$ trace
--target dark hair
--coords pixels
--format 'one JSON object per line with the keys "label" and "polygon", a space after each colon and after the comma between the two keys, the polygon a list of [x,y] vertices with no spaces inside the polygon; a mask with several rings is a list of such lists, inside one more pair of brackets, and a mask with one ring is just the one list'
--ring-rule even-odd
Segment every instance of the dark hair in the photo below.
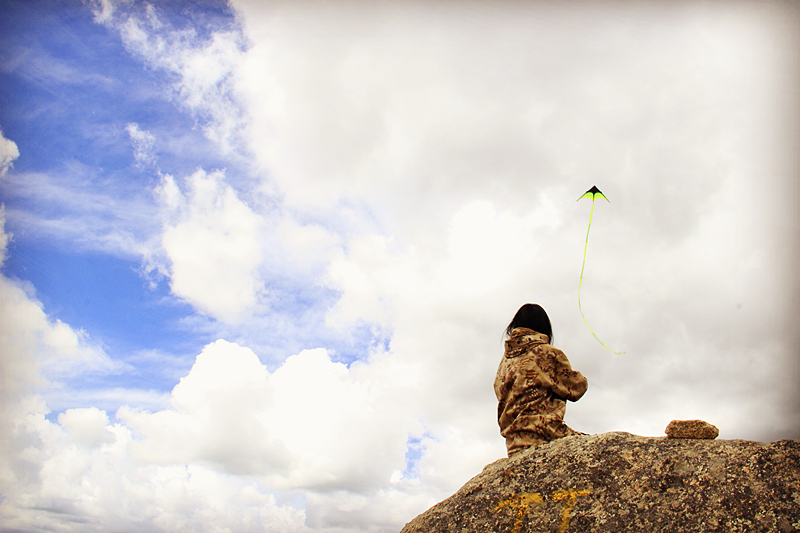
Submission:
{"label": "dark hair", "polygon": [[553,344],[553,336],[551,322],[546,312],[540,305],[527,303],[519,309],[506,329],[506,335],[510,336],[514,328],[523,327],[531,329],[539,333],[547,335],[549,344]]}

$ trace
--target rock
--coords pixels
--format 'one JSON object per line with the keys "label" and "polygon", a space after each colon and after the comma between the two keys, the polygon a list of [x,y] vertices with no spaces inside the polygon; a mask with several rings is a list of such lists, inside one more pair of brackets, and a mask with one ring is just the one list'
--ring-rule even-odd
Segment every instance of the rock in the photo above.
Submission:
{"label": "rock", "polygon": [[789,440],[766,443],[736,440],[697,440],[641,437],[621,432],[603,434],[570,436],[492,463],[454,494],[406,524],[401,533],[442,532],[467,533],[503,532],[518,533],[550,532],[561,533],[640,531],[652,532],[707,531],[731,532],[774,531],[787,533],[800,531],[800,440]]}
{"label": "rock", "polygon": [[718,428],[707,422],[700,420],[673,420],[668,425],[665,430],[666,435],[671,438],[696,439],[715,439],[719,434]]}

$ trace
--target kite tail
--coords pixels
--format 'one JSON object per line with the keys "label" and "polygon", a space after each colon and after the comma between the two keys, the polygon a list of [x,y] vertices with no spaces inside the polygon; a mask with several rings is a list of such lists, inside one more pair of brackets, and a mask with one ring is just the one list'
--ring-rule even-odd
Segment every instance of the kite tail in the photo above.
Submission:
{"label": "kite tail", "polygon": [[619,352],[612,349],[601,340],[598,337],[589,325],[588,322],[583,313],[581,305],[581,289],[588,246],[588,240],[593,216],[594,198],[592,201],[592,207],[590,213],[590,218],[585,243],[582,268],[580,276],[579,285],[578,301],[580,313],[587,327],[597,341],[606,349],[616,354],[623,354],[626,352]]}

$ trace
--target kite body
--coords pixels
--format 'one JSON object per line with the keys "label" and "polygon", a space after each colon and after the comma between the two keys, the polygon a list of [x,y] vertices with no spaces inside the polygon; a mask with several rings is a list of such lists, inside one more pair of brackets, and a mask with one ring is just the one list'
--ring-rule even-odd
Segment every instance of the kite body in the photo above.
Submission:
{"label": "kite body", "polygon": [[585,243],[582,268],[580,273],[578,300],[579,310],[583,319],[589,330],[597,341],[608,350],[618,354],[626,353],[616,351],[607,346],[603,341],[599,339],[588,323],[582,311],[581,304],[581,294],[582,280],[585,267],[586,257],[588,246],[588,240],[593,216],[594,202],[597,198],[602,198],[611,203],[600,190],[595,186],[594,186],[581,196],[578,200],[585,198],[592,198],[592,205]]}
{"label": "kite body", "polygon": [[[600,198],[606,199],[606,201],[610,203],[603,193],[595,186],[594,186],[581,196],[578,200],[585,198],[590,198],[594,201],[595,199]],[[590,223],[591,225],[591,218]]]}

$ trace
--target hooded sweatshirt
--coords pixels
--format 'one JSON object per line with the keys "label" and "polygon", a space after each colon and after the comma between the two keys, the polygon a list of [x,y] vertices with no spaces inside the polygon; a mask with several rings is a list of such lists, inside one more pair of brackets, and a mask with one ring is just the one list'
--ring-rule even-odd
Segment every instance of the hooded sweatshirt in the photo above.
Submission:
{"label": "hooded sweatshirt", "polygon": [[505,354],[500,363],[494,384],[494,388],[498,401],[498,421],[501,433],[505,438],[509,456],[531,446],[536,446],[567,435],[582,434],[567,426],[563,421],[567,400],[576,401],[581,398],[588,388],[588,382],[581,373],[573,370],[565,354],[548,343],[548,336],[527,328],[515,328],[505,343]]}

